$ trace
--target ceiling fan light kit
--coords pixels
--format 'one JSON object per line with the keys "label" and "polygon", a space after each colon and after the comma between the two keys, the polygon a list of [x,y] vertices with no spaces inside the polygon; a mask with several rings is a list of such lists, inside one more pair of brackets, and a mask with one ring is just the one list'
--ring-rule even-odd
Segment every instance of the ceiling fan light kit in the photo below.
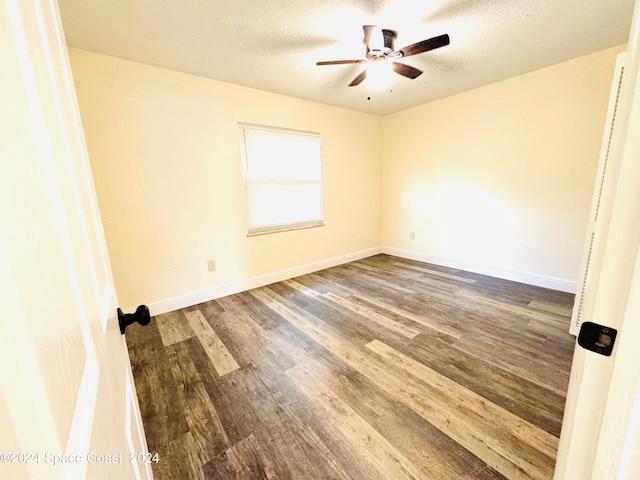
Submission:
{"label": "ceiling fan light kit", "polygon": [[381,91],[387,88],[391,85],[394,71],[393,66],[391,62],[386,62],[376,61],[368,64],[366,70],[367,74],[366,83],[367,81],[367,86],[373,90]]}
{"label": "ceiling fan light kit", "polygon": [[[409,45],[399,50],[394,50],[394,44],[397,33],[392,30],[369,25],[363,26],[364,34],[364,41],[366,48],[365,59],[322,61],[315,63],[319,66],[330,65],[359,64],[368,63],[366,67],[349,85],[350,87],[358,85],[363,82],[369,73],[376,72],[381,78],[384,73],[385,68],[410,79],[414,79],[421,75],[422,71],[414,67],[393,60],[422,53],[448,45],[451,41],[447,33]],[[386,68],[390,61],[391,68]],[[385,64],[383,69],[380,64]],[[383,87],[388,86],[389,81]]]}

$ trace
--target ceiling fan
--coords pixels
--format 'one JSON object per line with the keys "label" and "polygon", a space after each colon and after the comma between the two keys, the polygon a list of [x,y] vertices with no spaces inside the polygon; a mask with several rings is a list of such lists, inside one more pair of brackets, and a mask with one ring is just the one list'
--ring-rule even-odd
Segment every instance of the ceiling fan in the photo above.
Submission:
{"label": "ceiling fan", "polygon": [[[360,64],[370,62],[385,62],[391,60],[393,71],[410,79],[414,79],[423,73],[421,70],[403,63],[393,61],[405,57],[422,53],[448,45],[450,41],[448,34],[441,35],[412,44],[396,51],[394,49],[394,43],[397,33],[391,30],[369,25],[363,26],[366,51],[365,59],[322,61],[315,63],[319,66],[329,65]],[[354,86],[358,85],[368,76],[366,67],[348,86]]]}

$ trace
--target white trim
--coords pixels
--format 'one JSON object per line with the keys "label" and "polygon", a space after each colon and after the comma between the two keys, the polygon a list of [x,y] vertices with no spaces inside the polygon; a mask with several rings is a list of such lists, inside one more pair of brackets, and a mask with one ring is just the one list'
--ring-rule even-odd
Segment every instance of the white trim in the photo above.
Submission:
{"label": "white trim", "polygon": [[[160,301],[149,304],[150,314],[153,316],[192,306],[201,303],[306,274],[340,265],[382,253],[398,257],[405,258],[466,271],[569,293],[576,293],[577,282],[568,280],[535,274],[507,270],[429,255],[424,253],[382,246],[360,251],[255,277]],[[129,312],[136,311],[134,306],[125,310]]]}
{"label": "white trim", "polygon": [[300,266],[267,274],[185,295],[149,304],[150,313],[152,316],[180,309],[229,295],[245,291],[288,279],[361,259],[382,253],[380,246],[360,251]]}
{"label": "white trim", "polygon": [[616,124],[616,141],[612,143],[610,163],[616,167],[612,179],[615,196],[602,213],[602,220],[608,226],[603,234],[603,248],[598,254],[600,267],[593,277],[593,308],[582,317],[583,322],[592,321],[620,330],[611,357],[601,356],[580,347],[575,350],[557,457],[555,480],[592,479],[628,480],[640,478],[640,435],[637,429],[637,396],[640,389],[640,352],[636,343],[640,335],[640,291],[640,225],[636,220],[640,215],[640,87],[640,2],[635,2],[634,12],[629,38]]}
{"label": "white trim", "polygon": [[292,129],[287,127],[267,126],[259,124],[248,123],[244,122],[238,122],[238,126],[244,129],[248,129],[268,131],[277,132],[291,132],[296,134],[307,135],[317,137],[321,136],[320,132]]}
{"label": "white trim", "polygon": [[[126,399],[125,412],[125,427],[124,425],[125,435],[129,449],[129,453],[146,453],[144,452],[139,452],[135,447],[133,441],[132,430],[133,426],[132,419],[132,407],[134,399],[133,390],[127,368],[125,368],[125,395]],[[135,476],[137,480],[141,480],[140,470],[138,462],[133,462]]]}
{"label": "white trim", "polygon": [[310,228],[321,227],[325,225],[323,220],[316,220],[316,221],[297,223],[290,224],[284,225],[272,226],[256,228],[250,228],[248,231],[247,237],[251,237],[256,236],[287,231],[305,229]]}
{"label": "white trim", "polygon": [[609,104],[602,141],[600,158],[593,191],[588,227],[585,239],[580,271],[570,326],[570,333],[577,336],[583,318],[591,315],[595,305],[595,295],[596,281],[602,266],[602,253],[606,247],[605,239],[610,225],[608,213],[616,195],[615,189],[620,167],[620,162],[616,161],[615,153],[620,141],[620,127],[616,123],[621,95],[625,56],[624,52],[617,55],[609,100]]}
{"label": "white trim", "polygon": [[577,282],[569,280],[536,274],[501,269],[488,266],[450,259],[419,252],[384,246],[381,249],[381,253],[447,267],[499,278],[569,293],[576,293]]}
{"label": "white trim", "polygon": [[[129,448],[129,453],[149,453],[143,426],[133,375],[130,366],[126,365],[125,371],[126,403],[126,417],[125,434]],[[152,480],[153,476],[150,462],[144,463],[143,470],[140,470],[140,464],[134,461],[134,472],[137,480]],[[127,352],[127,345],[124,336],[121,336],[123,350]],[[137,438],[134,438],[134,428],[137,432]],[[136,447],[134,440],[138,442]]]}

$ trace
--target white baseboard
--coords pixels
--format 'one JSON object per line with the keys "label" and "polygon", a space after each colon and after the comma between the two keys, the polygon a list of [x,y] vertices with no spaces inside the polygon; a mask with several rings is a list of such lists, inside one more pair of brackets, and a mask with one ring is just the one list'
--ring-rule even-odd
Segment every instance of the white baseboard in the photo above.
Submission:
{"label": "white baseboard", "polygon": [[276,272],[231,283],[149,304],[150,313],[153,316],[191,306],[225,296],[245,291],[274,283],[291,278],[354,261],[381,253],[476,273],[565,292],[576,293],[577,282],[540,275],[506,270],[454,260],[447,259],[419,252],[382,246],[352,253]]}
{"label": "white baseboard", "polygon": [[518,282],[574,294],[576,293],[577,286],[577,282],[569,280],[529,273],[506,270],[454,260],[444,258],[423,253],[383,246],[381,249],[381,253],[414,260],[457,269],[494,277]]}
{"label": "white baseboard", "polygon": [[196,292],[149,304],[150,314],[153,316],[191,306],[225,296],[245,291],[274,283],[298,276],[354,261],[381,253],[382,249],[378,247],[373,248],[296,267],[215,287],[210,289]]}

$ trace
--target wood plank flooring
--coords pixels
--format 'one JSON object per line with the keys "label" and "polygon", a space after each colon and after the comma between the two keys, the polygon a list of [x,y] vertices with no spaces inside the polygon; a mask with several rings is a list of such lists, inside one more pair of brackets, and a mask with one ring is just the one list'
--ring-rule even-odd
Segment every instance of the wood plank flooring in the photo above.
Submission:
{"label": "wood plank flooring", "polygon": [[552,479],[574,344],[568,332],[573,295],[385,255],[379,255],[155,317],[149,326],[131,325],[126,334],[149,450],[159,453],[160,462],[153,465],[155,479],[350,479],[354,480],[447,479]]}

